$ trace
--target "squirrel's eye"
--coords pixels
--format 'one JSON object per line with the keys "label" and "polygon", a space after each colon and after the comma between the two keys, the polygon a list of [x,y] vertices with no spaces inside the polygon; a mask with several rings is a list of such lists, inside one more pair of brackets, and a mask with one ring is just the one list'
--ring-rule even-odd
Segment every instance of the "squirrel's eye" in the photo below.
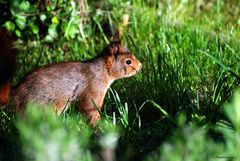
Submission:
{"label": "squirrel's eye", "polygon": [[126,60],[126,64],[129,65],[131,64],[131,60]]}

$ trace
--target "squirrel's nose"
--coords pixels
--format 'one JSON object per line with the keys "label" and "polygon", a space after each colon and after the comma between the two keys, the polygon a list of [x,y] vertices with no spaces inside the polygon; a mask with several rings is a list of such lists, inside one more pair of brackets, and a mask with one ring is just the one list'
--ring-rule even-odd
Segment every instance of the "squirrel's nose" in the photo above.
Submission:
{"label": "squirrel's nose", "polygon": [[142,64],[140,62],[138,65],[139,71],[142,67]]}

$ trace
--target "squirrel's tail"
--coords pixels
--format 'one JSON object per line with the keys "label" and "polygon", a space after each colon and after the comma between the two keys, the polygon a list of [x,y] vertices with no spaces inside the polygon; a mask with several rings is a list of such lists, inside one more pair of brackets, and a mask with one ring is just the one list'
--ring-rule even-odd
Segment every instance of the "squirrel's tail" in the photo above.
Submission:
{"label": "squirrel's tail", "polygon": [[15,40],[13,38],[5,29],[1,28],[0,29],[0,105],[5,105],[9,103],[9,97],[11,90],[11,86],[10,81],[16,69],[16,57],[15,52],[16,54],[16,49],[12,47]]}

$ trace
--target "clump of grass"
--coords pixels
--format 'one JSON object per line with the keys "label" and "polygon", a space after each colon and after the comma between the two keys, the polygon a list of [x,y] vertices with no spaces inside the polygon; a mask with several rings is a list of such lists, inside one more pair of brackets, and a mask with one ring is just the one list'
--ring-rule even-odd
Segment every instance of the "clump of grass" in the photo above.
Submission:
{"label": "clump of grass", "polygon": [[23,152],[25,155],[26,160],[56,160],[54,161],[63,160],[91,160],[91,156],[88,150],[85,149],[89,141],[90,135],[89,129],[88,129],[86,124],[82,123],[82,121],[72,117],[67,119],[62,120],[60,117],[55,117],[54,111],[50,108],[46,108],[40,107],[36,105],[29,105],[23,119],[19,118],[17,125],[20,135],[23,146]]}
{"label": "clump of grass", "polygon": [[[239,120],[240,116],[238,111],[240,106],[239,97],[240,99],[239,91],[236,91],[232,100],[231,103],[223,105],[227,116],[233,125],[233,127],[231,128],[225,124],[222,124],[219,120],[218,126],[214,127],[217,129],[219,135],[224,142],[218,140],[215,136],[211,136],[208,132],[209,129],[205,127],[197,127],[191,123],[190,125],[185,123],[186,120],[184,115],[179,115],[177,123],[178,125],[177,129],[172,137],[159,148],[159,151],[154,152],[145,159],[149,161],[162,160],[174,161],[177,160],[214,160],[222,158],[230,159],[235,161],[239,160],[238,147],[239,149]],[[198,155],[201,154],[201,156]]]}
{"label": "clump of grass", "polygon": [[115,160],[115,150],[118,143],[118,128],[114,125],[107,121],[102,120],[98,125],[97,129],[91,129],[86,123],[82,116],[78,115],[66,114],[62,117],[56,117],[53,109],[48,107],[42,107],[38,105],[33,104],[29,104],[27,108],[26,112],[23,117],[19,117],[16,123],[17,128],[19,132],[19,136],[21,140],[22,148],[22,152],[24,155],[24,160],[34,160],[38,161],[43,160],[62,161],[75,160],[84,160],[89,161],[99,159],[106,160],[110,159],[111,160]]}

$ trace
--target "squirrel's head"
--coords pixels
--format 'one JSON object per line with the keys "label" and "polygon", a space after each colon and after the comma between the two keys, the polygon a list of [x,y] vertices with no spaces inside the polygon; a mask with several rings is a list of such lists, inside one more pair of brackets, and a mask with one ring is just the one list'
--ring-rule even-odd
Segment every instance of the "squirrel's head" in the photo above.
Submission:
{"label": "squirrel's head", "polygon": [[142,65],[138,59],[126,48],[122,46],[120,40],[117,40],[115,39],[106,47],[104,51],[106,64],[106,68],[108,69],[109,75],[115,79],[117,79],[125,77],[129,77],[134,75],[139,72],[142,67]]}

